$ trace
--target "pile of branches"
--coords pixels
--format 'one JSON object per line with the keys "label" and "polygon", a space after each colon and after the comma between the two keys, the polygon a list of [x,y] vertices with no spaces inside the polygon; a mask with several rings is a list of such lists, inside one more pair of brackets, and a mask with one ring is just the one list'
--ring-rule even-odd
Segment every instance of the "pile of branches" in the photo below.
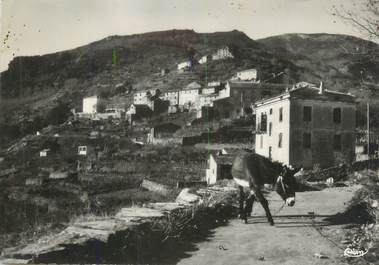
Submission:
{"label": "pile of branches", "polygon": [[237,210],[233,203],[236,201],[236,193],[232,192],[213,192],[208,190],[202,194],[202,198],[200,202],[189,207],[178,209],[170,213],[166,219],[162,242],[174,238],[176,239],[200,232],[205,232],[211,228],[216,226],[225,224],[231,217],[237,216]]}

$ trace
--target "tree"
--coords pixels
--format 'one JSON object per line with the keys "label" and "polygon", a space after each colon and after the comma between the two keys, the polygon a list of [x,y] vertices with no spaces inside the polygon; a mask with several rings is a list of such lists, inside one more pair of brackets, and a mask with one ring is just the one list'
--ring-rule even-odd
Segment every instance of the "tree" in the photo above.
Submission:
{"label": "tree", "polygon": [[379,0],[350,0],[351,6],[341,5],[339,7],[333,6],[333,15],[339,17],[344,21],[350,24],[360,31],[367,38],[375,41],[379,40]]}
{"label": "tree", "polygon": [[[333,15],[350,25],[361,33],[363,37],[374,42],[379,42],[379,0],[353,0],[346,4],[342,4],[339,6],[333,6]],[[370,64],[379,62],[379,46],[373,43],[367,42],[364,47],[358,47],[354,50],[348,51],[348,52],[361,57],[364,64]],[[362,68],[361,73],[363,75],[366,69]]]}
{"label": "tree", "polygon": [[46,118],[48,124],[57,125],[62,123],[66,121],[71,114],[71,113],[70,109],[66,103],[60,102],[60,103],[49,111]]}

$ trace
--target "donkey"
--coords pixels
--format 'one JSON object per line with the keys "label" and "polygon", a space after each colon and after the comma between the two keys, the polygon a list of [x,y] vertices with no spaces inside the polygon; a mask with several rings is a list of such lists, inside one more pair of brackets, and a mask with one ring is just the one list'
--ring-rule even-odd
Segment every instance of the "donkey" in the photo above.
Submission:
{"label": "donkey", "polygon": [[[247,217],[251,216],[254,200],[255,202],[256,197],[263,207],[265,211],[268,221],[271,225],[275,225],[269,209],[268,203],[262,192],[262,187],[266,184],[274,184],[276,191],[287,205],[292,207],[295,203],[295,191],[297,187],[297,183],[294,175],[299,169],[294,169],[278,162],[274,162],[263,156],[253,153],[244,152],[237,155],[232,166],[232,175],[235,181],[239,185],[240,195],[239,202],[240,214],[240,218],[244,220],[247,224]],[[250,192],[245,195],[244,188],[248,188]]]}

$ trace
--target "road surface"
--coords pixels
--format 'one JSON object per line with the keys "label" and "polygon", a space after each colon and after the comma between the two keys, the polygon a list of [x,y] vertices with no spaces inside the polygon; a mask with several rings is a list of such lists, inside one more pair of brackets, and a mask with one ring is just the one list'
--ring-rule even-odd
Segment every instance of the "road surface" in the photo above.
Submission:
{"label": "road surface", "polygon": [[[325,220],[326,216],[333,215],[338,212],[342,212],[358,187],[329,188],[322,191],[296,193],[296,203],[294,207],[284,207],[281,211],[277,212],[282,204],[280,197],[273,193],[268,197],[276,225],[272,228],[267,222],[260,204],[254,203],[254,213],[248,224],[244,224],[239,220],[231,220],[228,225],[216,228],[207,240],[196,243],[193,251],[186,253],[186,257],[180,260],[178,264],[205,264],[209,265],[222,264],[228,265],[235,264],[261,264],[268,265],[272,264],[289,265],[324,264],[345,264],[341,258],[343,253],[341,242],[336,242],[325,236],[324,231],[337,231],[341,226],[328,224]],[[315,257],[315,253],[321,253],[328,258]],[[311,216],[310,212],[314,212],[314,217]]]}

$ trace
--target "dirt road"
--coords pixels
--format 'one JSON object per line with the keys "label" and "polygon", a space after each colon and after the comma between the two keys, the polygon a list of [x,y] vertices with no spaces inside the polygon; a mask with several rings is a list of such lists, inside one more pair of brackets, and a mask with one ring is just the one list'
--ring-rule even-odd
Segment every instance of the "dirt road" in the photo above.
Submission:
{"label": "dirt road", "polygon": [[[236,264],[267,264],[294,265],[317,264],[345,264],[341,259],[343,251],[341,242],[330,241],[323,232],[338,231],[339,225],[331,225],[326,222],[325,218],[338,212],[342,212],[346,206],[345,203],[349,201],[358,187],[331,188],[321,191],[305,192],[296,194],[296,204],[293,208],[285,207],[278,213],[277,212],[282,203],[278,195],[272,194],[268,197],[276,225],[272,228],[267,222],[262,208],[259,204],[254,204],[254,215],[249,220],[249,224],[244,224],[239,220],[231,220],[229,224],[215,229],[213,235],[207,240],[196,244],[195,251],[187,253],[187,257],[181,260],[178,264],[203,264],[214,265],[223,264],[227,265]],[[322,253],[328,258],[322,259],[314,256],[315,253]],[[314,212],[314,218],[310,217],[309,212]]]}

